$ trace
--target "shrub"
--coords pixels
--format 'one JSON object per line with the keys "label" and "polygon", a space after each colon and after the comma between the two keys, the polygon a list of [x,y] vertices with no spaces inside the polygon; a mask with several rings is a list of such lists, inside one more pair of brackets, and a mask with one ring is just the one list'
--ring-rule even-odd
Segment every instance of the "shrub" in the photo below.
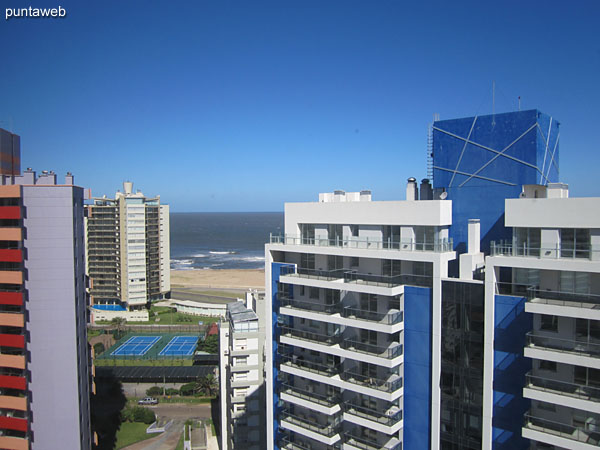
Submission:
{"label": "shrub", "polygon": [[94,353],[95,355],[99,355],[105,351],[105,346],[101,343],[97,343],[93,346],[94,350]]}
{"label": "shrub", "polygon": [[158,386],[153,386],[148,389],[147,388],[146,395],[149,396],[153,396],[162,395],[164,389]]}
{"label": "shrub", "polygon": [[193,382],[185,384],[180,387],[180,394],[183,396],[188,396],[193,395],[194,392],[197,388],[197,383]]}
{"label": "shrub", "polygon": [[155,420],[155,414],[152,410],[138,406],[133,407],[133,418],[135,422],[141,422],[147,424],[152,424]]}
{"label": "shrub", "polygon": [[175,395],[179,395],[180,392],[179,389],[171,388],[167,388],[165,392],[167,393],[165,394],[171,396]]}

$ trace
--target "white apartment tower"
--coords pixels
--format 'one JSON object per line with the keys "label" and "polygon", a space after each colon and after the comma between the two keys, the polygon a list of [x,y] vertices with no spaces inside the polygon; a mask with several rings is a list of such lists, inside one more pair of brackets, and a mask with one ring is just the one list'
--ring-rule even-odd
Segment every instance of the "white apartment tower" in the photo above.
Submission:
{"label": "white apartment tower", "polygon": [[267,448],[329,450],[427,448],[439,425],[440,401],[441,279],[447,277],[448,262],[456,257],[448,234],[451,223],[452,202],[447,200],[416,201],[416,185],[411,178],[407,188],[407,201],[371,201],[371,191],[319,194],[319,202],[285,203],[285,236],[272,236],[266,247],[266,297],[271,301],[266,315],[267,327],[274,335],[267,342],[267,392]]}
{"label": "white apartment tower", "polygon": [[242,448],[248,450],[261,450],[266,447],[264,363],[265,334],[262,301],[254,293],[246,293],[246,304],[240,301],[227,304],[226,320],[220,322],[219,331],[220,347],[219,345],[220,363],[219,369],[221,398],[221,450],[232,450]]}
{"label": "white apartment tower", "polygon": [[130,311],[144,309],[149,302],[165,297],[170,291],[169,206],[160,204],[160,197],[148,198],[140,191],[133,193],[133,182],[124,182],[124,192],[117,192],[114,199],[102,198],[93,198],[93,205],[86,205],[86,243],[87,267],[91,282],[92,304],[97,308],[121,308]]}

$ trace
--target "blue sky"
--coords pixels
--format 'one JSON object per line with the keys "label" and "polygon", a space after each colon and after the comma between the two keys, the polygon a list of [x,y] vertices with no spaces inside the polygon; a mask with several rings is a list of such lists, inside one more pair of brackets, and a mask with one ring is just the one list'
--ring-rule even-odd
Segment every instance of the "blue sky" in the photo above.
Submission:
{"label": "blue sky", "polygon": [[600,37],[597,30],[600,2],[584,1],[569,3],[554,1],[461,2],[319,1],[232,1],[42,0],[31,6],[63,6],[68,14],[66,19],[4,19],[4,8],[30,6],[21,0],[1,0],[0,126],[21,135],[23,167],[74,173],[78,184],[91,188],[94,195],[111,195],[128,179],[147,195],[158,195],[176,211],[282,211],[284,201],[315,201],[319,191],[371,189],[376,200],[403,199],[406,178],[424,178],[427,128],[435,112],[443,119],[492,113],[491,81],[496,81],[496,112],[516,110],[519,95],[524,109],[538,108],[561,121],[561,179],[570,184],[572,196],[600,196],[598,173],[600,165],[596,110],[600,104]]}

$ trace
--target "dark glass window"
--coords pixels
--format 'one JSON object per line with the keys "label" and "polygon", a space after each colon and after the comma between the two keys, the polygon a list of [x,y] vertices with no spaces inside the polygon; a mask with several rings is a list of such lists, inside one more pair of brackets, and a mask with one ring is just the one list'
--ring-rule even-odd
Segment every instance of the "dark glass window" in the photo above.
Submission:
{"label": "dark glass window", "polygon": [[558,317],[553,315],[546,315],[544,314],[540,316],[541,318],[540,330],[546,331],[557,332],[558,332]]}

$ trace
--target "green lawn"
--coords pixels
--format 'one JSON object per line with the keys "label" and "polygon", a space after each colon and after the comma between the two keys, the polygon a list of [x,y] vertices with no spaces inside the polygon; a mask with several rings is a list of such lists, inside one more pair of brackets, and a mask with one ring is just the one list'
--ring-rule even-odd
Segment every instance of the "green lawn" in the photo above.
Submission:
{"label": "green lawn", "polygon": [[149,425],[137,422],[123,422],[117,432],[116,449],[120,449],[129,445],[157,436],[157,434],[147,434],[146,430]]}

